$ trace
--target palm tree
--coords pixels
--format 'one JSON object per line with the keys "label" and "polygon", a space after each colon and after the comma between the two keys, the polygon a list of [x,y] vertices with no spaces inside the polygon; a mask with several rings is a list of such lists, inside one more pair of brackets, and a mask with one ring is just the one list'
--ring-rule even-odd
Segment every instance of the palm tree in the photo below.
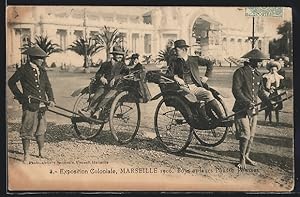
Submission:
{"label": "palm tree", "polygon": [[28,48],[34,45],[37,45],[47,53],[47,55],[49,55],[53,53],[59,53],[63,51],[58,44],[55,43],[46,36],[39,35],[41,36],[35,36],[35,42],[28,41],[30,42],[25,44],[24,44],[21,49],[22,52],[26,51]]}
{"label": "palm tree", "polygon": [[68,49],[69,50],[73,51],[79,55],[85,57],[85,54],[87,58],[84,58],[84,62],[83,67],[89,67],[89,65],[88,63],[94,55],[103,49],[103,45],[100,44],[95,41],[94,39],[90,38],[89,38],[86,40],[82,38],[76,40],[72,43]]}
{"label": "palm tree", "polygon": [[171,61],[176,57],[176,53],[173,47],[173,43],[175,43],[171,40],[172,41],[169,41],[165,49],[164,50],[160,50],[157,58],[155,59],[159,62],[161,62],[165,61],[167,63],[167,67]]}
{"label": "palm tree", "polygon": [[106,51],[106,57],[108,61],[110,58],[110,51],[112,47],[119,44],[123,41],[123,37],[124,37],[118,30],[118,29],[111,30],[109,27],[105,26],[104,26],[103,30],[97,35],[96,34],[94,39],[95,39],[97,43],[104,46]]}
{"label": "palm tree", "polygon": [[49,55],[53,53],[58,53],[63,51],[58,44],[52,42],[52,40],[49,40],[47,36],[43,37],[44,36],[36,36],[35,41],[36,44],[48,54],[46,55]]}

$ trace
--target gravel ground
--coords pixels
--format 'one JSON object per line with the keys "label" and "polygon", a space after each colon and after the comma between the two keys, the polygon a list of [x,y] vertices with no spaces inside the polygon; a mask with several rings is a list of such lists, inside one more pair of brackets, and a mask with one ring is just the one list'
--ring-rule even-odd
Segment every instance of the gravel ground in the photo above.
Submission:
{"label": "gravel ground", "polygon": [[[103,130],[94,140],[81,140],[77,137],[69,119],[48,112],[47,116],[48,124],[45,147],[46,160],[37,158],[38,149],[34,142],[31,146],[31,162],[45,162],[64,163],[77,162],[76,166],[87,166],[81,163],[92,161],[97,161],[106,166],[146,167],[156,168],[165,170],[172,169],[175,173],[166,174],[162,179],[175,180],[179,178],[185,178],[203,183],[203,189],[215,190],[222,184],[222,190],[246,190],[241,186],[244,182],[250,185],[244,187],[253,190],[268,190],[285,191],[293,189],[294,181],[293,122],[293,99],[284,103],[284,109],[280,116],[280,125],[277,127],[267,124],[263,121],[263,112],[259,116],[258,131],[254,141],[254,146],[251,156],[259,164],[255,167],[250,167],[247,172],[239,172],[235,167],[239,157],[238,148],[238,142],[230,131],[224,143],[216,147],[203,147],[194,139],[184,154],[176,155],[167,153],[158,142],[153,127],[153,116],[157,101],[141,104],[141,112],[142,116],[140,129],[136,138],[130,144],[122,145],[115,142],[109,130],[109,126],[105,125]],[[72,110],[76,98],[69,96],[74,89],[89,84],[89,78],[94,74],[48,72],[54,92],[57,104]],[[22,166],[22,146],[18,131],[20,127],[21,109],[17,102],[13,100],[10,91],[7,91],[7,110],[8,154],[10,169],[14,166]],[[217,89],[225,96],[224,100],[229,110],[232,108],[233,102],[231,91],[232,70],[216,69],[213,77],[209,83]],[[155,84],[148,84],[153,97],[158,90]],[[195,168],[208,171],[213,168],[213,172],[188,173]],[[182,187],[190,188],[186,182]],[[208,187],[204,183],[211,183]],[[8,76],[12,75],[9,71]]]}

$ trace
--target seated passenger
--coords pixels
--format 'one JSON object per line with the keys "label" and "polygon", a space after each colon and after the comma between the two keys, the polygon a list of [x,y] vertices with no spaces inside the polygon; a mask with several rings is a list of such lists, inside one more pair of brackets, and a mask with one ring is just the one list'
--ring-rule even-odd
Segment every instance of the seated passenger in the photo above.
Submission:
{"label": "seated passenger", "polygon": [[91,99],[87,108],[88,109],[83,109],[78,112],[88,117],[93,115],[95,113],[98,101],[100,97],[104,92],[108,92],[122,76],[123,75],[128,74],[128,70],[125,63],[123,61],[125,53],[123,49],[119,46],[115,46],[114,48],[113,46],[113,50],[111,53],[113,56],[111,60],[103,63],[102,64],[97,72],[95,76],[96,80],[96,84],[97,88],[96,88],[94,96]]}
{"label": "seated passenger", "polygon": [[176,51],[178,57],[173,60],[168,67],[166,75],[174,79],[180,86],[184,86],[189,89],[191,93],[195,95],[199,101],[205,101],[207,109],[214,111],[218,118],[220,122],[226,122],[226,117],[212,93],[212,92],[204,88],[204,84],[205,84],[208,78],[206,76],[210,76],[208,72],[205,77],[200,77],[199,72],[198,63],[200,62],[191,61],[191,57],[188,56],[187,51],[188,46],[184,40],[176,40],[174,43]]}

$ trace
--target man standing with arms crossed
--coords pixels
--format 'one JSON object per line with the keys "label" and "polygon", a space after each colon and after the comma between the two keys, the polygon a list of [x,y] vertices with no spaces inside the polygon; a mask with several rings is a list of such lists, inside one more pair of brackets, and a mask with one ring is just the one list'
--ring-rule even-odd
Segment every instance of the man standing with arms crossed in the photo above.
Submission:
{"label": "man standing with arms crossed", "polygon": [[[8,85],[15,97],[22,106],[23,113],[22,116],[22,122],[20,134],[22,141],[24,153],[24,163],[28,163],[29,158],[29,154],[30,140],[36,139],[38,145],[39,153],[39,157],[43,158],[44,137],[46,131],[47,125],[45,116],[46,106],[45,104],[36,100],[30,99],[29,100],[29,96],[33,96],[45,100],[49,100],[50,106],[54,107],[54,98],[53,93],[50,82],[45,69],[42,65],[47,55],[40,47],[36,46],[27,49],[24,53],[28,55],[29,61],[15,72],[12,76],[8,81]],[[22,93],[17,86],[17,82],[21,81],[20,82],[22,87]]]}

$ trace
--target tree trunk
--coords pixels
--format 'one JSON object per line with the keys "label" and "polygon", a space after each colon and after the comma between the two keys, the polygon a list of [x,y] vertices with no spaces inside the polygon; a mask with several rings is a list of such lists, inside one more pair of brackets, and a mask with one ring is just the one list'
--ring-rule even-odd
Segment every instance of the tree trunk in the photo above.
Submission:
{"label": "tree trunk", "polygon": [[110,59],[110,48],[106,48],[106,61],[109,61]]}
{"label": "tree trunk", "polygon": [[83,67],[86,68],[86,58],[84,57]]}

